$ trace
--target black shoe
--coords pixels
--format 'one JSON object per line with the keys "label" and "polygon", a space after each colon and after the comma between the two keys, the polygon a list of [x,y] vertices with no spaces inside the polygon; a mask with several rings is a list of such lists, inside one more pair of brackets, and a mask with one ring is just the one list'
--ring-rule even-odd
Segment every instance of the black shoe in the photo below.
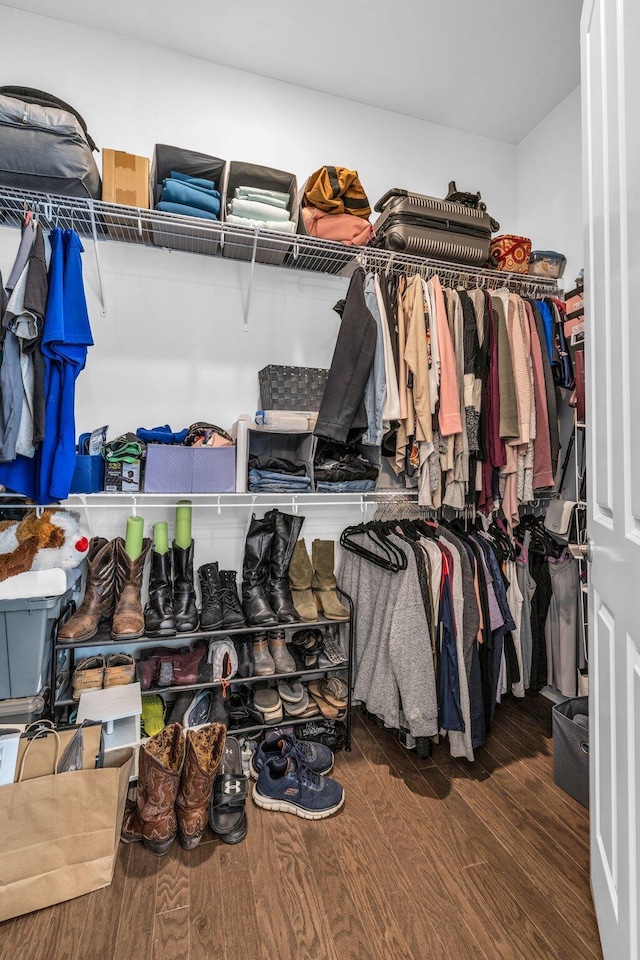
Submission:
{"label": "black shoe", "polygon": [[236,646],[238,653],[238,667],[236,675],[240,678],[248,678],[254,676],[253,639],[252,635],[247,635],[236,638]]}
{"label": "black shoe", "polygon": [[209,823],[213,832],[228,844],[240,843],[245,837],[248,829],[245,806],[248,790],[248,778],[243,774],[240,744],[236,738],[227,736],[222,760],[218,769],[209,806]]}
{"label": "black shoe", "polygon": [[277,617],[280,623],[297,623],[300,619],[293,605],[288,576],[289,564],[304,521],[304,517],[291,515],[274,510],[265,515],[265,519],[273,516],[274,534],[270,554],[269,580],[267,594],[270,606]]}
{"label": "black shoe", "polygon": [[228,727],[230,721],[226,699],[223,695],[222,687],[216,687],[212,689],[212,696],[208,719],[208,722],[215,722],[223,724]]}
{"label": "black shoe", "polygon": [[217,631],[223,626],[222,605],[222,588],[217,563],[213,562],[200,567],[198,571],[202,600],[199,630],[204,631]]}
{"label": "black shoe", "polygon": [[194,544],[192,540],[190,547],[186,549],[179,547],[174,541],[172,550],[173,568],[173,609],[178,633],[195,632],[198,628],[198,614],[195,597],[193,570]]}
{"label": "black shoe", "polygon": [[265,591],[267,586],[270,562],[271,547],[274,534],[274,522],[272,516],[259,520],[253,515],[246,540],[243,564],[242,600],[244,613],[250,626],[277,626],[279,622],[268,602]]}
{"label": "black shoe", "polygon": [[223,621],[222,625],[224,630],[237,629],[246,625],[246,621],[242,609],[238,595],[236,583],[236,572],[231,570],[229,571],[219,571],[220,580],[222,591],[221,597],[222,605],[222,615]]}
{"label": "black shoe", "polygon": [[262,715],[253,704],[253,695],[251,689],[245,685],[240,685],[232,684],[232,690],[227,697],[227,708],[231,727],[236,729],[264,724]]}
{"label": "black shoe", "polygon": [[169,551],[163,554],[151,550],[151,564],[147,603],[144,610],[145,628],[145,634],[150,638],[175,636],[176,632],[176,624],[174,614],[172,596],[172,570],[171,555]]}

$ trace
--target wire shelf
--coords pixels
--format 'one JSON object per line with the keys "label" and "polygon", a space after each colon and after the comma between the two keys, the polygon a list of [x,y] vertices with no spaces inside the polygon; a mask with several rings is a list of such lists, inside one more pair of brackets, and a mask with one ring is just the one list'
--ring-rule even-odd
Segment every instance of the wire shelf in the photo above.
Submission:
{"label": "wire shelf", "polygon": [[80,236],[98,241],[111,241],[183,251],[188,253],[264,263],[296,270],[349,277],[360,264],[367,270],[399,274],[419,272],[425,279],[437,273],[444,285],[493,288],[504,287],[524,295],[549,296],[559,291],[555,280],[439,261],[370,247],[349,247],[339,243],[296,234],[291,236],[271,231],[237,225],[87,199],[0,187],[0,225],[20,228],[26,211],[33,210],[46,230],[57,226],[74,229]]}

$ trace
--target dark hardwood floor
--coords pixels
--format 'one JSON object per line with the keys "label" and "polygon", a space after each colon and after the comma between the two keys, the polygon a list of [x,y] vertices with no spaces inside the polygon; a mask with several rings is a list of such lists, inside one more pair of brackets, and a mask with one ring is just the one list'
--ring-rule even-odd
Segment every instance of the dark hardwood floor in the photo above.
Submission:
{"label": "dark hardwood floor", "polygon": [[427,761],[403,750],[388,733],[358,717],[353,752],[337,756],[334,775],[346,788],[346,805],[337,816],[318,823],[260,810],[248,802],[250,829],[246,841],[228,847],[208,832],[198,849],[188,854],[176,843],[168,857],[158,860],[138,845],[120,845],[114,879],[109,888],[0,925],[0,960],[273,960],[491,960],[597,960],[602,957],[589,886],[589,825],[587,812],[553,785],[550,704],[540,696],[498,707],[492,736],[473,764],[452,759],[445,748],[438,747]]}

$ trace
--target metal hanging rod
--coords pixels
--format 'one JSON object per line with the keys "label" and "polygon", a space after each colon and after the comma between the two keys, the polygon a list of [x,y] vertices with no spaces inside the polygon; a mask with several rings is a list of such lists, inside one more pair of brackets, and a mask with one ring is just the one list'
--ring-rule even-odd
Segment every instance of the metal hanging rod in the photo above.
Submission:
{"label": "metal hanging rod", "polygon": [[493,289],[501,287],[530,296],[550,296],[559,291],[555,280],[463,265],[368,247],[349,247],[339,243],[301,235],[289,235],[227,223],[177,215],[94,200],[0,187],[0,225],[19,227],[27,211],[32,209],[47,230],[56,226],[75,229],[81,236],[94,240],[97,254],[98,241],[115,241],[211,256],[218,256],[298,270],[349,278],[358,265],[369,271],[398,274],[419,273],[426,279],[437,274],[445,285]]}

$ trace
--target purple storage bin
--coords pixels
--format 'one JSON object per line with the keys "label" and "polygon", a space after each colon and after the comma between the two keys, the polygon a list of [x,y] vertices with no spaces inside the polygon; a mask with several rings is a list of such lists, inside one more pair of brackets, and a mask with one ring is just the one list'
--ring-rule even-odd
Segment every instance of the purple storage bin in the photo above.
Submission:
{"label": "purple storage bin", "polygon": [[147,448],[144,481],[144,493],[191,493],[192,467],[192,448],[179,445],[163,444],[149,444]]}
{"label": "purple storage bin", "polygon": [[232,447],[206,448],[192,448],[193,458],[192,482],[191,493],[235,493],[236,471],[236,447]]}

